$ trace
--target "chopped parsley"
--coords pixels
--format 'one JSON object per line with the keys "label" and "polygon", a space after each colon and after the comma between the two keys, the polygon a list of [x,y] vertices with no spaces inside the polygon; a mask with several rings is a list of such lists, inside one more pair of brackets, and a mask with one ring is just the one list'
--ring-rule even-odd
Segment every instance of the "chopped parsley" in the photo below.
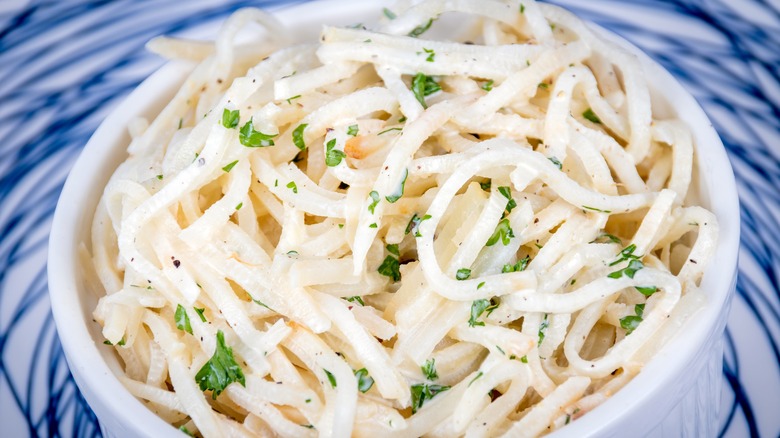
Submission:
{"label": "chopped parsley", "polygon": [[473,301],[471,306],[470,317],[468,323],[470,327],[480,326],[484,326],[486,324],[478,319],[485,311],[487,317],[500,305],[496,298],[489,299],[481,299]]}
{"label": "chopped parsley", "polygon": [[396,18],[397,17],[395,13],[389,9],[385,7],[384,9],[383,7],[383,13],[388,19],[392,20]]}
{"label": "chopped parsley", "polygon": [[369,194],[370,198],[372,199],[372,203],[368,205],[368,211],[372,214],[374,214],[376,206],[377,206],[380,201],[380,197],[377,191],[371,191]]}
{"label": "chopped parsley", "polygon": [[233,356],[232,349],[225,344],[224,335],[220,329],[216,334],[217,344],[214,354],[203,366],[198,372],[195,377],[196,382],[202,391],[211,390],[213,399],[216,399],[219,394],[229,385],[234,382],[239,382],[242,386],[246,386],[244,375],[242,369],[236,362]]}
{"label": "chopped parsley", "polygon": [[423,374],[429,380],[436,380],[438,377],[435,367],[435,357],[430,359],[426,360],[425,364],[420,367]]}
{"label": "chopped parsley", "polygon": [[428,107],[426,102],[425,97],[441,90],[440,86],[433,78],[422,73],[417,73],[412,80],[411,88],[415,97],[425,109]]}
{"label": "chopped parsley", "polygon": [[292,139],[295,146],[302,151],[306,150],[306,146],[303,134],[305,129],[309,124],[300,124],[293,130],[292,135]]}
{"label": "chopped parsley", "polygon": [[457,270],[456,277],[457,280],[467,280],[471,275],[471,269],[466,268],[462,268]]}
{"label": "chopped parsley", "polygon": [[399,127],[393,127],[384,130],[378,133],[377,135],[381,135],[392,131],[400,131],[403,129]]}
{"label": "chopped parsley", "polygon": [[622,249],[620,253],[620,257],[611,263],[610,262],[609,266],[613,266],[627,260],[636,260],[640,258],[639,256],[633,254],[636,249],[636,244],[631,244]]}
{"label": "chopped parsley", "polygon": [[549,88],[549,84],[544,82],[542,82],[538,84],[538,88],[540,88],[546,90]]}
{"label": "chopped parsley", "polygon": [[392,195],[386,196],[385,199],[390,203],[394,203],[400,199],[403,195],[405,188],[405,183],[408,177],[408,168],[405,168],[403,176],[401,180],[399,189]]}
{"label": "chopped parsley", "polygon": [[294,194],[297,194],[298,192],[297,186],[295,182],[294,181],[290,181],[286,186],[286,187],[291,189]]}
{"label": "chopped parsley", "polygon": [[609,210],[604,210],[593,207],[583,205],[582,208],[585,209],[597,212],[603,213],[607,213],[608,214],[612,212]]}
{"label": "chopped parsley", "polygon": [[645,267],[642,262],[638,260],[632,260],[627,267],[617,271],[608,274],[608,277],[615,279],[620,278],[625,275],[629,278],[634,278],[635,273]]}
{"label": "chopped parsley", "polygon": [[293,99],[294,100],[297,99],[301,97],[301,95],[300,94],[291,97],[287,99],[286,100],[288,104],[291,104]]}
{"label": "chopped parsley", "polygon": [[525,10],[525,8],[524,4],[521,3],[520,6],[520,13],[523,14],[524,14]]}
{"label": "chopped parsley", "polygon": [[264,307],[269,310],[274,311],[269,306],[260,301],[253,298],[252,301],[261,306]]}
{"label": "chopped parsley", "polygon": [[523,363],[528,363],[528,360],[527,355],[525,355],[521,357],[520,360]]}
{"label": "chopped parsley", "polygon": [[648,297],[654,294],[658,290],[656,286],[650,286],[644,287],[640,286],[636,286],[635,289],[647,297]]}
{"label": "chopped parsley", "polygon": [[191,437],[195,437],[194,436],[186,427],[186,426],[183,425],[178,428],[182,433],[183,433]]}
{"label": "chopped parsley", "polygon": [[222,170],[228,173],[232,170],[232,169],[238,162],[238,160],[236,160],[232,162],[223,167]]}
{"label": "chopped parsley", "polygon": [[409,32],[408,36],[416,38],[423,34],[424,33],[431,27],[433,21],[433,17],[426,22],[426,23],[415,28],[410,32]]}
{"label": "chopped parsley", "polygon": [[273,139],[277,134],[265,134],[259,131],[255,130],[252,118],[239,130],[239,139],[241,144],[247,147],[255,148],[260,147],[267,147],[275,145]]}
{"label": "chopped parsley", "polygon": [[527,267],[530,262],[530,256],[527,255],[526,257],[520,260],[513,265],[509,264],[504,265],[502,269],[502,273],[519,272],[524,271]]}
{"label": "chopped parsley", "polygon": [[[235,128],[239,123],[240,117],[239,110],[229,110],[224,107],[222,117],[222,124],[225,128],[230,129]],[[181,126],[181,118],[180,120],[180,128]]]}
{"label": "chopped parsley", "polygon": [[357,136],[357,135],[359,131],[359,126],[356,124],[354,124],[349,126],[347,131],[347,135],[354,137]]}
{"label": "chopped parsley", "polygon": [[377,223],[373,223],[368,226],[370,228],[376,229],[377,227],[378,229],[378,225]]}
{"label": "chopped parsley", "polygon": [[444,386],[440,385],[423,383],[424,384],[416,384],[411,386],[412,404],[412,414],[416,413],[424,404],[426,400],[430,400],[439,393],[449,390],[451,386]]}
{"label": "chopped parsley", "polygon": [[326,375],[329,382],[333,388],[336,388],[337,386],[337,382],[335,376],[330,372],[326,369],[323,368],[323,370]]}
{"label": "chopped parsley", "polygon": [[548,160],[552,162],[559,170],[562,170],[562,164],[557,158],[553,156],[554,157],[548,157]]}
{"label": "chopped parsley", "polygon": [[630,315],[620,319],[620,324],[622,329],[626,330],[626,335],[630,335],[639,325],[643,320],[643,315],[645,304],[637,304],[634,308],[635,315]]}
{"label": "chopped parsley", "polygon": [[473,379],[469,382],[467,386],[471,386],[472,383],[478,379],[483,376],[483,372],[481,371],[479,371]]}
{"label": "chopped parsley", "polygon": [[431,218],[431,216],[426,214],[421,218],[414,214],[410,220],[405,230],[405,234],[409,234],[410,232],[414,231],[414,237],[423,237],[419,230],[419,227],[422,222]]}
{"label": "chopped parsley", "polygon": [[392,255],[387,255],[383,262],[378,268],[378,272],[382,275],[386,276],[390,278],[395,282],[399,281],[401,279],[400,268],[400,264],[399,259],[395,257],[391,254]]}
{"label": "chopped parsley", "polygon": [[336,139],[332,139],[326,143],[326,165],[330,167],[334,167],[341,163],[341,161],[347,156],[343,151],[335,148],[336,143]]}
{"label": "chopped parsley", "polygon": [[545,338],[546,333],[546,329],[549,327],[548,314],[545,314],[543,320],[540,325],[538,333],[538,346],[541,346]]}
{"label": "chopped parsley", "polygon": [[400,257],[400,253],[398,244],[389,244],[385,247],[388,251],[389,252],[397,257]]}
{"label": "chopped parsley", "polygon": [[490,79],[492,80],[489,80],[483,84],[481,86],[482,89],[488,92],[492,90],[493,88],[494,80]]}
{"label": "chopped parsley", "polygon": [[498,224],[493,234],[486,243],[486,246],[492,246],[496,244],[500,239],[504,246],[509,244],[511,238],[515,237],[514,235],[508,219],[504,218]]}
{"label": "chopped parsley", "polygon": [[434,50],[433,49],[429,49],[423,48],[424,53],[428,54],[427,58],[426,59],[427,62],[434,62],[435,55],[436,55]]}
{"label": "chopped parsley", "polygon": [[499,186],[498,190],[508,201],[506,207],[506,215],[510,214],[513,209],[517,206],[516,202],[512,196],[510,187],[506,186]]}
{"label": "chopped parsley", "polygon": [[358,380],[358,388],[362,393],[366,393],[373,386],[374,382],[373,378],[370,377],[366,368],[361,368],[361,369],[354,371],[354,373]]}
{"label": "chopped parsley", "polygon": [[237,211],[241,209],[243,205],[243,202],[240,202],[240,203],[236,205],[235,210]]}
{"label": "chopped parsley", "polygon": [[602,233],[602,234],[592,241],[589,243],[605,243],[609,242],[617,244],[622,245],[622,240],[616,236],[613,235],[608,233]]}
{"label": "chopped parsley", "polygon": [[489,179],[488,180],[484,182],[480,182],[479,184],[482,190],[487,191],[488,191],[491,189],[492,181],[493,180]]}
{"label": "chopped parsley", "polygon": [[365,304],[361,296],[350,296],[352,297],[348,297],[344,298],[346,301],[359,304],[361,306],[365,306]]}
{"label": "chopped parsley", "polygon": [[204,315],[205,309],[206,308],[201,308],[193,307],[193,308],[198,315],[202,322],[207,322],[207,320]]}
{"label": "chopped parsley", "polygon": [[593,109],[589,108],[583,112],[582,115],[583,117],[593,123],[597,124],[601,124],[601,120],[598,117],[592,110]]}
{"label": "chopped parsley", "polygon": [[156,177],[158,180],[162,180],[164,177],[161,173],[160,175],[156,175]]}
{"label": "chopped parsley", "polygon": [[174,315],[176,326],[179,329],[191,334],[193,334],[189,318],[186,312],[184,307],[180,304],[178,304]]}

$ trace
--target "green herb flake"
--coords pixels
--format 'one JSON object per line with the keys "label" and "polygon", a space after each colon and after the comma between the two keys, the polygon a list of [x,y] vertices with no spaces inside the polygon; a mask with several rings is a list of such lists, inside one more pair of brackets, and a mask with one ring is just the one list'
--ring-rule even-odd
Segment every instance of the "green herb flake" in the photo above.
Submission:
{"label": "green herb flake", "polygon": [[544,82],[540,82],[537,87],[545,90],[549,89],[549,84],[548,84]]}
{"label": "green herb flake", "polygon": [[642,316],[635,315],[631,315],[620,319],[620,326],[626,331],[626,335],[630,335],[639,325],[643,320]]}
{"label": "green herb flake", "polygon": [[481,371],[479,371],[473,379],[468,383],[467,387],[471,386],[472,383],[478,379],[483,376],[483,372]]}
{"label": "green herb flake", "polygon": [[311,424],[299,424],[299,426],[309,429],[315,429],[315,426]]}
{"label": "green herb flake", "polygon": [[499,346],[497,345],[495,346],[498,352],[499,351],[502,355],[506,355],[505,351]]}
{"label": "green herb flake", "polygon": [[428,55],[426,59],[427,62],[434,62],[435,58],[435,51],[432,49],[423,48],[423,51]]}
{"label": "green herb flake", "polygon": [[645,304],[643,303],[641,304],[636,304],[634,308],[636,316],[643,317],[644,307],[645,309]]}
{"label": "green herb flake", "polygon": [[292,135],[292,139],[294,144],[299,150],[304,151],[307,147],[305,143],[304,136],[304,131],[308,124],[300,124],[293,130]]}
{"label": "green herb flake", "polygon": [[300,94],[291,97],[287,99],[286,100],[288,104],[291,104],[293,99],[294,100],[297,99],[301,97],[301,95]]}
{"label": "green herb flake", "polygon": [[613,235],[608,233],[602,233],[602,234],[592,241],[589,243],[607,243],[609,242],[621,245],[623,244],[622,240],[616,236]]}
{"label": "green herb flake", "polygon": [[471,275],[471,269],[466,268],[462,268],[457,270],[456,277],[457,280],[467,280]]}
{"label": "green herb flake", "polygon": [[294,194],[296,194],[298,193],[298,189],[296,184],[294,181],[290,181],[286,186],[287,188],[291,189]]}
{"label": "green herb flake", "polygon": [[481,85],[481,88],[486,91],[489,92],[493,89],[494,80],[491,79]]}
{"label": "green herb flake", "polygon": [[357,136],[357,135],[359,131],[359,126],[356,124],[354,124],[349,126],[347,131],[347,135],[354,137]]}
{"label": "green herb flake", "polygon": [[524,4],[521,3],[520,6],[520,13],[523,14],[524,14],[525,10],[525,8]]}
{"label": "green herb flake", "polygon": [[261,306],[264,307],[269,310],[274,311],[269,306],[260,301],[253,298],[252,297],[252,301]]}
{"label": "green herb flake", "polygon": [[369,195],[372,201],[369,205],[368,207],[368,211],[372,214],[374,214],[376,206],[377,206],[380,201],[380,197],[377,191],[370,191]]}
{"label": "green herb flake", "polygon": [[412,406],[412,414],[416,413],[424,405],[425,401],[433,398],[440,393],[449,390],[451,386],[445,386],[433,384],[416,384],[411,386]]}
{"label": "green herb flake", "polygon": [[327,370],[323,368],[323,370],[326,375],[329,382],[333,389],[337,387],[337,382],[335,377],[332,373]]}
{"label": "green herb flake", "polygon": [[482,289],[480,288],[484,287],[485,283],[484,281],[482,282],[480,282],[477,287],[477,290]]}
{"label": "green herb flake", "polygon": [[277,135],[265,134],[259,131],[255,130],[252,118],[239,130],[239,140],[242,145],[252,148],[273,146],[274,144],[273,138]]}
{"label": "green herb flake", "polygon": [[238,160],[236,160],[232,162],[223,167],[222,170],[226,172],[227,173],[229,173],[232,169],[238,162]]}
{"label": "green herb flake", "polygon": [[396,256],[396,257],[400,257],[400,252],[398,244],[388,244],[386,247],[387,251]]}
{"label": "green herb flake", "polygon": [[408,36],[416,38],[423,34],[424,33],[431,27],[433,20],[431,17],[426,23],[415,28],[408,34]]}
{"label": "green herb flake", "polygon": [[336,139],[332,139],[326,143],[326,165],[330,167],[334,167],[340,164],[342,160],[347,156],[342,150],[335,149]]}
{"label": "green herb flake", "polygon": [[496,244],[500,239],[504,246],[509,244],[511,238],[515,237],[515,236],[511,227],[508,219],[504,218],[498,224],[493,234],[486,243],[486,246],[492,246]]}
{"label": "green herb flake", "polygon": [[489,300],[487,299],[480,299],[472,302],[470,314],[470,318],[468,322],[470,327],[480,326],[484,326],[485,323],[477,320],[481,315],[486,312],[486,316],[489,316],[492,311],[496,309],[499,305],[499,303],[495,302],[494,299]]}
{"label": "green herb flake", "polygon": [[183,425],[178,428],[182,433],[183,433],[191,437],[194,437],[194,435]]}
{"label": "green herb flake", "polygon": [[487,191],[488,191],[491,189],[492,181],[493,180],[489,179],[488,180],[484,182],[480,182],[479,184],[482,190]]}
{"label": "green herb flake", "polygon": [[526,363],[527,365],[528,361],[527,355],[525,355],[521,357],[520,360],[522,363]]}
{"label": "green herb flake", "polygon": [[387,255],[382,263],[378,268],[378,272],[382,275],[391,278],[395,283],[401,279],[400,268],[400,264],[399,260],[391,255]]}
{"label": "green herb flake", "polygon": [[395,131],[402,131],[402,128],[398,127],[393,127],[384,130],[378,133],[377,135],[382,135],[388,132]]}
{"label": "green herb flake", "polygon": [[202,391],[211,390],[213,399],[215,399],[230,383],[239,382],[242,386],[246,386],[243,372],[240,366],[236,362],[232,352],[232,348],[226,346],[223,333],[220,329],[216,334],[217,344],[214,354],[203,366],[198,372],[195,377],[196,382]]}
{"label": "green herb flake", "polygon": [[354,371],[354,373],[358,380],[358,388],[362,393],[366,393],[373,386],[374,382],[373,378],[370,377],[366,368],[361,368],[361,369]]}
{"label": "green herb flake", "polygon": [[181,129],[183,124],[183,120],[181,117],[179,120],[177,129]]}
{"label": "green herb flake", "polygon": [[239,123],[240,117],[239,110],[229,110],[224,107],[222,117],[222,124],[225,128],[230,129],[235,128]]}
{"label": "green herb flake", "polygon": [[562,164],[557,158],[553,156],[554,157],[548,157],[548,160],[552,162],[559,170],[562,170]]}
{"label": "green herb flake", "polygon": [[435,357],[430,359],[426,360],[425,364],[420,367],[423,374],[428,380],[434,380],[438,379],[438,375],[435,366]]}
{"label": "green herb flake", "polygon": [[527,256],[517,262],[513,265],[511,264],[507,264],[502,267],[502,273],[521,272],[525,270],[530,262],[530,256]]}
{"label": "green herb flake", "polygon": [[636,286],[635,289],[647,297],[652,296],[658,290],[656,286],[645,286],[647,287],[640,286]]}
{"label": "green herb flake", "polygon": [[440,86],[433,78],[422,73],[417,73],[412,80],[411,88],[415,97],[422,106],[427,109],[427,104],[425,100],[425,97],[441,90]]}
{"label": "green herb flake", "polygon": [[583,205],[582,208],[585,209],[597,212],[609,214],[612,211],[608,210],[604,210],[593,207]]}
{"label": "green herb flake", "polygon": [[207,322],[207,320],[205,316],[204,317],[205,308],[201,308],[193,307],[193,308],[198,315],[202,322]]}
{"label": "green herb flake", "polygon": [[549,327],[548,314],[545,314],[542,322],[540,325],[538,333],[538,346],[541,346],[545,338],[546,333],[546,329]]}
{"label": "green herb flake", "polygon": [[348,297],[344,298],[346,301],[358,304],[361,306],[365,306],[365,304],[361,296],[350,296],[352,297]]}
{"label": "green herb flake", "polygon": [[383,13],[388,19],[392,20],[396,18],[397,16],[394,12],[389,9],[385,7],[384,9],[383,7]]}
{"label": "green herb flake", "polygon": [[399,117],[398,123],[402,123],[406,121],[407,119],[407,117],[403,116],[400,119]]}
{"label": "green herb flake", "polygon": [[378,224],[376,223],[372,223],[367,227],[374,229],[378,228]]}
{"label": "green herb flake", "polygon": [[190,334],[193,334],[190,321],[185,309],[181,304],[178,304],[174,315],[176,327],[180,330],[182,330]]}
{"label": "green herb flake", "polygon": [[618,279],[625,275],[627,277],[633,279],[636,272],[645,267],[642,262],[638,260],[634,259],[629,264],[626,268],[608,274],[608,278]]}
{"label": "green herb flake", "polygon": [[399,189],[393,194],[385,197],[386,200],[390,203],[394,203],[400,199],[403,196],[405,188],[405,183],[408,177],[408,168],[405,168],[403,176],[401,180]]}
{"label": "green herb flake", "polygon": [[589,108],[583,112],[582,115],[583,117],[593,123],[597,124],[601,124],[601,120],[598,117],[592,110],[593,109]]}
{"label": "green herb flake", "polygon": [[506,186],[499,186],[498,190],[508,201],[506,207],[506,214],[508,215],[517,205],[515,201],[512,196],[510,187]]}

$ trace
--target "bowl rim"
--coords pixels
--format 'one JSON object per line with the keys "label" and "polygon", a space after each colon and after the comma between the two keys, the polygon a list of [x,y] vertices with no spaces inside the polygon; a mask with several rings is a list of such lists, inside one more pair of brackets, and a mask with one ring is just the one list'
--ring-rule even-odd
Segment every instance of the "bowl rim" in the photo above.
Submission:
{"label": "bowl rim", "polygon": [[[189,63],[169,62],[147,78],[114,109],[99,126],[80,154],[66,181],[56,207],[49,242],[48,265],[49,293],[58,334],[72,374],[85,398],[109,431],[115,428],[136,436],[147,435],[149,431],[172,436],[181,433],[156,415],[122,385],[101,355],[101,339],[93,339],[79,303],[80,293],[78,265],[79,228],[86,217],[90,224],[95,208],[78,210],[72,206],[95,204],[114,168],[95,171],[94,164],[107,162],[122,142],[127,123],[134,117],[159,104],[176,81],[181,82],[189,67]],[[709,287],[715,292],[696,316],[696,324],[685,323],[686,336],[676,336],[662,348],[628,384],[586,415],[557,431],[552,435],[599,436],[612,434],[625,427],[652,398],[658,399],[669,385],[680,384],[683,370],[712,342],[712,337],[721,337],[736,277],[740,219],[735,177],[723,144],[705,113],[696,101],[669,72],[628,41],[586,20],[599,34],[637,56],[648,78],[648,84],[661,86],[656,90],[689,126],[694,134],[698,168],[706,165],[719,171],[717,184],[712,176],[709,207],[718,217],[720,233],[716,254],[705,272],[702,288]],[[344,1],[311,2],[287,6],[275,15],[286,23],[301,21],[300,16],[327,8],[330,17],[346,13],[363,16],[387,3],[381,0],[371,0],[357,5]],[[657,424],[658,410],[654,410],[655,421],[645,421],[646,424]],[[698,177],[703,182],[709,181],[704,171]],[[667,415],[674,405],[669,405],[663,415]],[[90,239],[88,230],[83,239]]]}

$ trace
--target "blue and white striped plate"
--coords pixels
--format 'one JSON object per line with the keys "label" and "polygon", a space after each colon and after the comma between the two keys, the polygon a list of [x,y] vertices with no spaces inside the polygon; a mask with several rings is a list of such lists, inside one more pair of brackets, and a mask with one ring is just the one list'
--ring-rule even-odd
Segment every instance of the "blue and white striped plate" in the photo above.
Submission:
{"label": "blue and white striped plate", "polygon": [[[81,397],[69,373],[50,315],[45,267],[48,235],[55,203],[68,172],[81,148],[106,114],[163,61],[143,51],[144,42],[159,34],[198,35],[242,6],[284,7],[292,2],[265,0],[235,0],[153,1],[3,0],[0,4],[0,424],[2,436],[91,436],[100,434],[94,415]],[[628,4],[619,0],[554,1],[632,41],[674,74],[702,104],[728,148],[740,189],[742,229],[738,288],[727,329],[723,376],[722,437],[780,437],[780,228],[780,3],[776,0],[637,0]]]}

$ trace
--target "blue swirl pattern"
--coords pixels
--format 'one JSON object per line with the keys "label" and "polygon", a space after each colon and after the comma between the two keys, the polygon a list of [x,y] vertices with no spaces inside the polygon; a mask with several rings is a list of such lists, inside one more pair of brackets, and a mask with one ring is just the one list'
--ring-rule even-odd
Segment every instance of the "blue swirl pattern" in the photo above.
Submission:
{"label": "blue swirl pattern", "polygon": [[[202,0],[188,2],[162,1],[32,1],[0,4],[0,267],[0,423],[8,436],[98,436],[101,430],[70,375],[50,315],[45,268],[48,233],[55,204],[65,178],[81,148],[104,116],[162,62],[143,50],[143,43],[159,34],[192,34],[243,6],[275,7],[286,1]],[[780,317],[780,242],[776,235],[780,225],[780,6],[767,0],[730,1],[724,0],[639,0],[629,3],[616,0],[593,1],[555,0],[553,1],[629,39],[673,73],[704,107],[726,145],[737,176],[742,206],[742,229],[738,289],[726,333],[721,424],[721,437],[780,436]]]}

